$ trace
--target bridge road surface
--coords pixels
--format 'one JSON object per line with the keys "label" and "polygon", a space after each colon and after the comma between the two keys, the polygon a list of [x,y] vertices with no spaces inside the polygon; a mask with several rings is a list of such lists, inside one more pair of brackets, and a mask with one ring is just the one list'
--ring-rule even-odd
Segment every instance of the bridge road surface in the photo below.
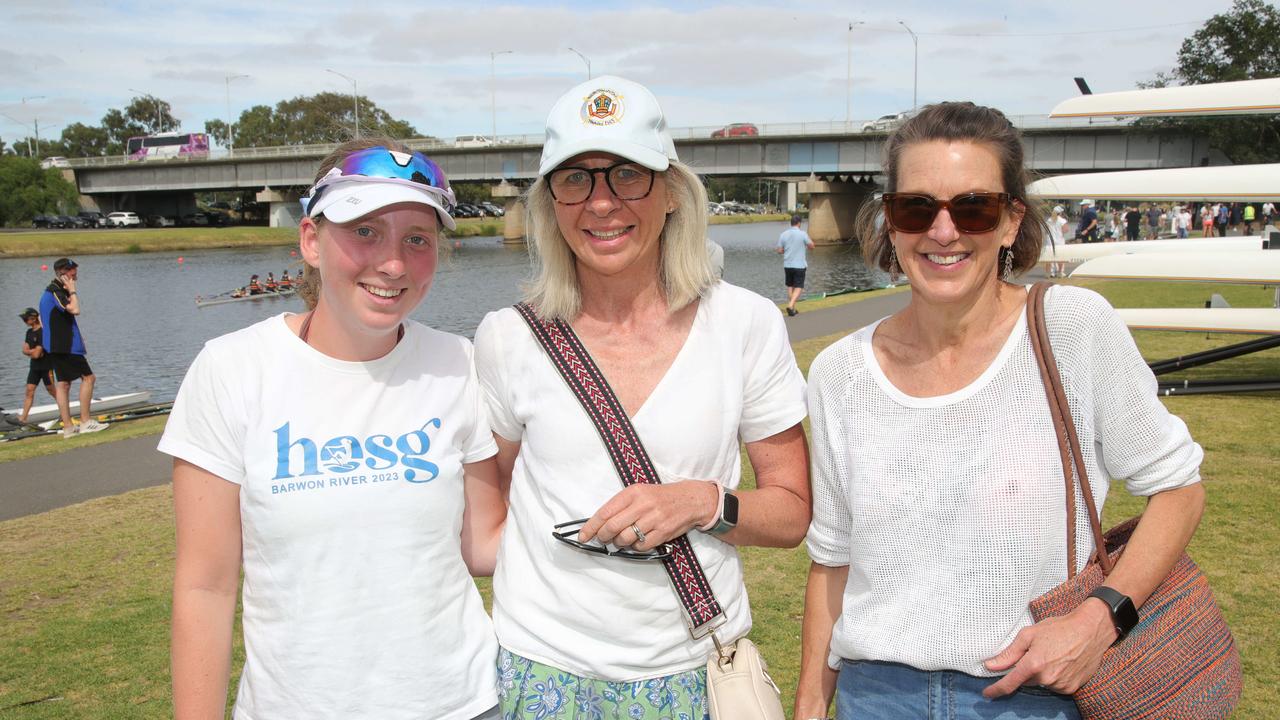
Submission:
{"label": "bridge road surface", "polygon": [[[105,444],[78,448],[57,454],[22,460],[0,463],[0,521],[26,516],[97,498],[168,483],[171,479],[172,458],[155,450],[159,435],[149,435]],[[857,329],[905,307],[911,297],[906,291],[800,314],[786,319],[790,339],[794,342]]]}

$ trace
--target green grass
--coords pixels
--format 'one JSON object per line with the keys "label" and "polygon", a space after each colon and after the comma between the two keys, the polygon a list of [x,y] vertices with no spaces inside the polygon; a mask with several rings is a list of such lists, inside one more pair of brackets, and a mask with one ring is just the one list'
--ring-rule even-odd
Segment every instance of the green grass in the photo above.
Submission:
{"label": "green grass", "polygon": [[168,416],[156,416],[125,422],[113,422],[107,430],[87,435],[77,435],[65,440],[60,435],[49,435],[24,439],[12,442],[0,443],[0,463],[55,454],[76,448],[103,444],[140,436],[160,433]]}
{"label": "green grass", "polygon": [[[167,633],[173,553],[171,489],[160,486],[0,523],[0,659],[0,718],[162,718],[170,716]],[[1175,397],[1164,402],[1185,421],[1207,454],[1202,468],[1209,506],[1189,551],[1209,576],[1245,662],[1245,694],[1236,718],[1280,718],[1280,626],[1273,606],[1280,591],[1280,444],[1275,441],[1275,418],[1280,417],[1280,399],[1275,394]],[[804,584],[809,563],[805,551],[745,548],[742,552],[755,621],[753,636],[768,659],[789,708],[797,674]],[[1161,286],[1159,296],[1135,283],[1090,283],[1118,306],[1199,305],[1208,294],[1194,286]],[[1150,360],[1235,341],[1238,337],[1138,332],[1138,345]],[[1222,363],[1222,372],[1235,375],[1261,371],[1280,375],[1280,353],[1273,351]],[[1142,503],[1114,485],[1104,523],[1110,525],[1141,510]],[[806,372],[815,354],[845,333],[794,344],[797,360]],[[1187,373],[1202,378],[1219,370],[1212,366]],[[1261,296],[1245,292],[1234,304],[1244,305]],[[236,668],[243,659],[237,628]],[[755,482],[747,466],[743,482]],[[487,598],[489,584],[479,583]]]}
{"label": "green grass", "polygon": [[782,213],[775,213],[771,214],[737,215],[711,215],[709,218],[709,224],[713,225],[728,224],[740,224],[764,222],[775,222],[786,221],[790,219],[791,215]]}

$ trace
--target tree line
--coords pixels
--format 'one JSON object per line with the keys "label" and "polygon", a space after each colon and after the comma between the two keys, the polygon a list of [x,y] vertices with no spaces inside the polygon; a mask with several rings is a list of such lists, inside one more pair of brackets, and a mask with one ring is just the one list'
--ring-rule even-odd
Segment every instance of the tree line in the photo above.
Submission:
{"label": "tree line", "polygon": [[[234,147],[250,147],[315,144],[341,142],[354,136],[356,108],[351,96],[330,92],[280,101],[274,106],[256,105],[243,111],[230,130]],[[73,123],[63,128],[59,137],[25,137],[6,145],[0,139],[0,153],[23,156],[50,157],[86,157],[123,155],[128,138],[181,129],[169,102],[152,96],[133,97],[125,108],[108,110],[97,125]],[[422,136],[409,122],[395,118],[366,97],[360,96],[358,100],[359,125],[363,134],[376,132],[398,138],[413,138]],[[224,119],[204,121],[203,131],[224,147],[228,145],[228,126]]]}

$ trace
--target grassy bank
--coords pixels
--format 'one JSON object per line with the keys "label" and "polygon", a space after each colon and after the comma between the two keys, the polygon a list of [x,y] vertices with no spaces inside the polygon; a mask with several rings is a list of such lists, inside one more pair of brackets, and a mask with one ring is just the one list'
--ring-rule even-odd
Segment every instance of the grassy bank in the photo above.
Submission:
{"label": "grassy bank", "polygon": [[[252,226],[234,226],[225,228],[194,227],[190,228],[154,228],[40,231],[0,233],[0,257],[50,257],[103,254],[185,251],[203,249],[280,246],[294,245],[297,241],[297,228],[272,228]],[[453,238],[501,236],[505,222],[500,218],[463,218],[457,220],[457,229],[448,233]],[[711,216],[710,224],[732,224],[785,221],[789,215],[758,215]]]}
{"label": "grassy bank", "polygon": [[[170,717],[167,637],[173,552],[171,489],[159,486],[0,524],[0,612],[4,617],[0,642],[0,718],[161,718]],[[1236,718],[1280,718],[1280,629],[1273,606],[1280,589],[1280,485],[1276,481],[1280,445],[1273,440],[1280,395],[1170,397],[1165,404],[1185,420],[1206,453],[1203,469],[1209,506],[1190,551],[1209,576],[1244,657],[1246,678],[1245,696]],[[809,562],[804,551],[746,548],[743,553],[755,624],[752,636],[762,647],[789,706],[797,672],[803,588]],[[1090,284],[1118,306],[1199,306],[1208,287],[1101,282]],[[1145,358],[1160,359],[1234,341],[1235,337],[1143,332],[1136,335]],[[1190,371],[1189,376],[1280,374],[1279,349]],[[1116,485],[1107,505],[1107,525],[1139,511],[1142,505]],[[805,371],[818,351],[838,338],[839,334],[794,344],[798,360]],[[1228,298],[1236,305],[1268,304],[1269,295],[1260,289],[1228,288]],[[236,668],[244,660],[236,630]]]}

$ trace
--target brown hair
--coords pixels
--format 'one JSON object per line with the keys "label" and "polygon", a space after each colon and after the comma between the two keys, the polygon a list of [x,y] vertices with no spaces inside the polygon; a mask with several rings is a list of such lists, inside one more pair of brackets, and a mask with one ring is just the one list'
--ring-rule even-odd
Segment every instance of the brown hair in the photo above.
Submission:
{"label": "brown hair", "polygon": [[[883,166],[886,177],[885,192],[897,191],[901,158],[905,148],[912,144],[936,141],[981,143],[993,150],[1000,166],[1003,190],[1025,207],[1015,240],[1010,250],[1013,254],[1013,274],[1020,274],[1034,267],[1039,259],[1044,239],[1044,213],[1039,204],[1030,200],[1027,190],[1031,177],[1026,167],[1021,135],[1004,114],[998,110],[968,102],[945,102],[926,106],[889,136],[884,149]],[[888,225],[883,220],[883,204],[878,198],[864,204],[858,216],[857,227],[863,256],[867,265],[889,272],[893,261]]]}
{"label": "brown hair", "polygon": [[[314,178],[313,184],[318,182],[343,159],[355,152],[374,147],[385,147],[394,151],[409,153],[414,152],[403,143],[388,136],[367,136],[347,141],[339,145],[321,161]],[[295,282],[296,293],[304,302],[308,310],[314,310],[320,294],[321,280],[319,271],[304,261],[302,273]],[[313,219],[318,225],[326,221],[322,215]]]}

